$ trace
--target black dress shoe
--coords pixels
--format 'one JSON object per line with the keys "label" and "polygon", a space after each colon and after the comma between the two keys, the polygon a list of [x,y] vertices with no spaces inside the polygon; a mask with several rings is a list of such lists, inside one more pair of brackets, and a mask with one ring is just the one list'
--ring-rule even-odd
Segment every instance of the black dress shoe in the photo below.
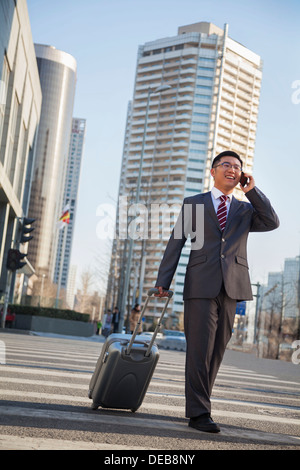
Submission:
{"label": "black dress shoe", "polygon": [[216,433],[220,432],[220,428],[219,427],[213,420],[208,413],[199,416],[195,418],[190,418],[189,425],[191,427],[204,432]]}

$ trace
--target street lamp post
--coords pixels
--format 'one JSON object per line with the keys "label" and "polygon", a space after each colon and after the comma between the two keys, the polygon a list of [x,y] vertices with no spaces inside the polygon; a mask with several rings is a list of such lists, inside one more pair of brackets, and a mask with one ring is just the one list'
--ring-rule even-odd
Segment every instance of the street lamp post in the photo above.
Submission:
{"label": "street lamp post", "polygon": [[[169,85],[162,85],[156,88],[149,88],[148,92],[144,125],[143,138],[142,143],[141,154],[137,184],[136,193],[135,203],[138,204],[140,196],[140,191],[142,175],[142,168],[143,164],[145,143],[147,130],[147,125],[149,109],[151,94],[158,94],[170,89],[172,87]],[[124,323],[124,318],[128,293],[130,278],[131,264],[133,249],[134,242],[133,237],[131,237],[129,233],[129,246],[125,277],[124,286],[120,311],[121,312],[120,319],[119,328],[119,332],[122,332],[123,327]]]}

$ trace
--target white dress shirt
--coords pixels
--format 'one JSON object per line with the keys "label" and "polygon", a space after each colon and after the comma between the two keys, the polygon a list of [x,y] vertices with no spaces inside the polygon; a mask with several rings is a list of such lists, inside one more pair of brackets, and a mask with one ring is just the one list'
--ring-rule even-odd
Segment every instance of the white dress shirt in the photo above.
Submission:
{"label": "white dress shirt", "polygon": [[[219,205],[221,201],[220,198],[223,194],[221,191],[214,186],[211,190],[211,194],[212,200],[216,214]],[[227,216],[229,211],[231,200],[232,202],[233,193],[231,193],[226,196],[228,196],[226,202],[227,212]]]}

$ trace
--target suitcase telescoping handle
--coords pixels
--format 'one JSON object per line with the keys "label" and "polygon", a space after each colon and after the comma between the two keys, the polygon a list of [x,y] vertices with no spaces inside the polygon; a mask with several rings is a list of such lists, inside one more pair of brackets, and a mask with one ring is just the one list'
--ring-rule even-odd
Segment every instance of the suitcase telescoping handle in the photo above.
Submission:
{"label": "suitcase telescoping handle", "polygon": [[[152,295],[160,293],[157,288],[152,288],[148,290],[146,300],[140,315],[139,319],[126,350],[126,354],[130,354],[134,341],[137,335],[138,330],[143,318],[145,310]],[[157,325],[153,334],[145,355],[146,357],[150,355],[151,350],[157,334],[161,325],[162,320],[168,306],[169,302],[173,295],[172,291],[168,290],[168,295],[167,295],[165,304]]]}

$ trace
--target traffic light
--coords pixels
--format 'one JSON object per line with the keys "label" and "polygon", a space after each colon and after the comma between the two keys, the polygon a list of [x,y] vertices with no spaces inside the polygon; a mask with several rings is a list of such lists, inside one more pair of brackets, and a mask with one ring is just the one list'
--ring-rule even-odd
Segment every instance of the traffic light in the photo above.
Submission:
{"label": "traffic light", "polygon": [[26,265],[26,262],[21,261],[26,257],[26,254],[20,252],[19,250],[15,249],[9,249],[8,252],[7,261],[6,266],[8,270],[15,271],[22,268],[22,267]]}
{"label": "traffic light", "polygon": [[34,227],[31,227],[31,226],[35,220],[36,219],[24,217],[21,222],[21,228],[20,243],[26,243],[33,239],[33,236],[29,235],[28,237],[29,232],[30,234],[34,229]]}

